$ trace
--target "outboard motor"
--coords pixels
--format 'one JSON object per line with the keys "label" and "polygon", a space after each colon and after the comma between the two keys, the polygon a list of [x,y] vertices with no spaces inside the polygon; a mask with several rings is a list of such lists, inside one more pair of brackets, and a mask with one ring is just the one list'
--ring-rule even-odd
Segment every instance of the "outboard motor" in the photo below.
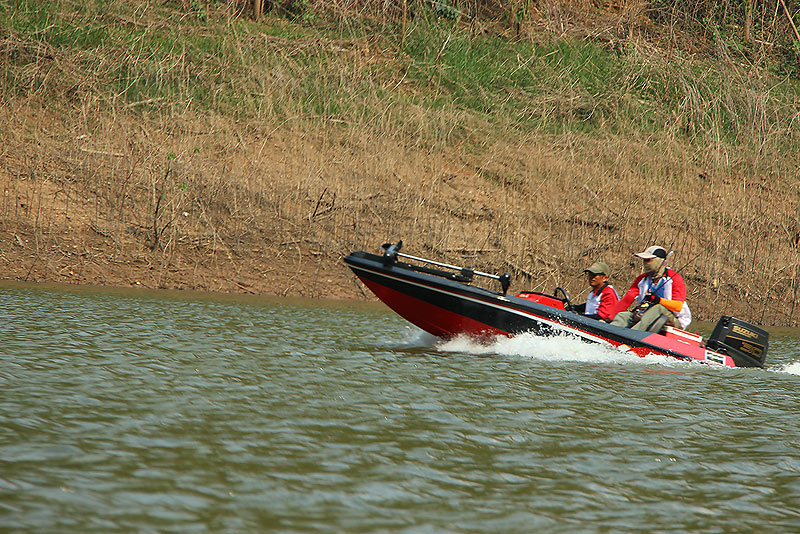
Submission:
{"label": "outboard motor", "polygon": [[730,316],[722,316],[718,322],[711,335],[706,342],[706,347],[717,352],[729,355],[734,361],[737,367],[763,367],[768,347],[768,333],[761,328]]}

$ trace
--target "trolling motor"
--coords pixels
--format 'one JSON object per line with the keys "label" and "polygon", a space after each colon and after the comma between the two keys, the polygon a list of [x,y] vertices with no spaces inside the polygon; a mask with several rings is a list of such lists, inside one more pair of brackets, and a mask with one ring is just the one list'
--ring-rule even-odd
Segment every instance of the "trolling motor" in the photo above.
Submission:
{"label": "trolling motor", "polygon": [[385,250],[383,254],[383,261],[384,265],[388,265],[397,262],[397,256],[399,251],[402,247],[402,240],[398,240],[397,244],[386,243],[381,246]]}
{"label": "trolling motor", "polygon": [[435,269],[423,266],[407,265],[409,267],[417,271],[443,277],[452,280],[468,284],[472,282],[475,275],[495,279],[499,281],[501,285],[503,295],[505,295],[510,287],[511,279],[510,273],[505,273],[499,276],[474,270],[469,268],[460,267],[410,255],[404,254],[399,252],[402,246],[402,240],[398,240],[397,244],[385,243],[380,247],[384,250],[382,257],[384,266],[388,267],[397,262],[399,257],[406,258],[456,271],[452,272]]}

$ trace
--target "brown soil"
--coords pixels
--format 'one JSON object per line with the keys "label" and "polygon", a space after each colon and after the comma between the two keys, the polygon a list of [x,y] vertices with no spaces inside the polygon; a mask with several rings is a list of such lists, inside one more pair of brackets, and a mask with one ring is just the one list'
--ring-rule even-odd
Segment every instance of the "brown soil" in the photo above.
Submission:
{"label": "brown soil", "polygon": [[[318,298],[365,298],[365,294],[340,261],[341,255],[322,248],[301,231],[293,231],[291,221],[270,220],[270,225],[257,224],[245,231],[234,217],[216,227],[222,214],[205,214],[196,206],[173,204],[170,209],[179,220],[160,219],[156,224],[161,234],[154,246],[152,216],[132,198],[130,207],[122,206],[122,216],[109,211],[109,201],[97,187],[132,153],[115,145],[114,130],[80,134],[78,127],[49,116],[46,110],[23,102],[15,109],[11,106],[0,110],[0,119],[18,129],[7,136],[0,158],[0,262],[3,278],[24,281],[40,281],[109,286],[184,289],[283,296],[294,295]],[[141,137],[150,139],[147,149],[154,149],[166,136],[161,128],[141,124]],[[265,166],[281,165],[281,154],[274,151],[262,153]],[[202,230],[194,232],[186,219],[209,217]],[[235,167],[240,155],[225,153],[225,157],[235,162],[228,168],[234,176],[246,171]],[[85,183],[88,175],[93,183]]]}
{"label": "brown soil", "polygon": [[[613,139],[535,136],[512,145],[497,141],[481,155],[446,147],[435,151],[401,146],[390,136],[382,138],[332,126],[242,124],[218,117],[200,117],[185,113],[165,119],[116,115],[55,114],[34,101],[18,100],[0,109],[0,119],[5,125],[0,153],[0,263],[4,279],[340,299],[375,299],[345,267],[341,258],[355,249],[377,250],[381,243],[403,238],[408,253],[513,276],[512,290],[552,291],[557,284],[580,296],[587,291],[581,269],[599,259],[613,265],[613,282],[622,293],[641,268],[630,253],[654,242],[679,250],[673,263],[686,279],[696,320],[715,320],[722,311],[762,324],[794,324],[799,283],[796,257],[776,253],[787,234],[797,243],[797,185],[700,173],[689,154],[685,159],[664,158],[671,151]],[[663,192],[664,202],[653,207],[642,165],[676,178],[681,187]],[[655,215],[638,217],[641,207],[656,208]]]}

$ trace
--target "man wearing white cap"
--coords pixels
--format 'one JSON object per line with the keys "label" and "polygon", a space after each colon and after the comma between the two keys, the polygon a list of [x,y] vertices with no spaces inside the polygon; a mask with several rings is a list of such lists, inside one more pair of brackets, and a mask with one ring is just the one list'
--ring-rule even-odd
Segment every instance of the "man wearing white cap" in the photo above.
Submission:
{"label": "man wearing white cap", "polygon": [[[680,274],[666,266],[668,255],[664,248],[659,246],[650,246],[645,251],[633,254],[643,260],[644,273],[637,277],[616,308],[614,318],[611,324],[644,331],[659,324],[678,325],[684,329],[691,323],[691,313],[686,301],[686,286]],[[634,311],[626,311],[632,303],[635,303]],[[666,323],[658,320],[664,316]]]}

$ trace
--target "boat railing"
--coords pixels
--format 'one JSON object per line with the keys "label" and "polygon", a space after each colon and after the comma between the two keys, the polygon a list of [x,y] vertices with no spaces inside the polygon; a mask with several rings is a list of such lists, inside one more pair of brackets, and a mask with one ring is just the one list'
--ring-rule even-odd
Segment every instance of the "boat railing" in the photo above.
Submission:
{"label": "boat railing", "polygon": [[398,257],[405,258],[457,272],[444,271],[423,266],[409,265],[414,270],[437,276],[441,276],[449,279],[468,284],[472,282],[475,276],[483,277],[499,281],[501,286],[503,296],[507,293],[511,281],[511,277],[509,273],[499,275],[483,272],[477,270],[444,263],[399,252],[402,246],[402,240],[399,240],[396,244],[386,243],[381,246],[384,250],[383,259],[384,265],[389,265],[396,262]]}

